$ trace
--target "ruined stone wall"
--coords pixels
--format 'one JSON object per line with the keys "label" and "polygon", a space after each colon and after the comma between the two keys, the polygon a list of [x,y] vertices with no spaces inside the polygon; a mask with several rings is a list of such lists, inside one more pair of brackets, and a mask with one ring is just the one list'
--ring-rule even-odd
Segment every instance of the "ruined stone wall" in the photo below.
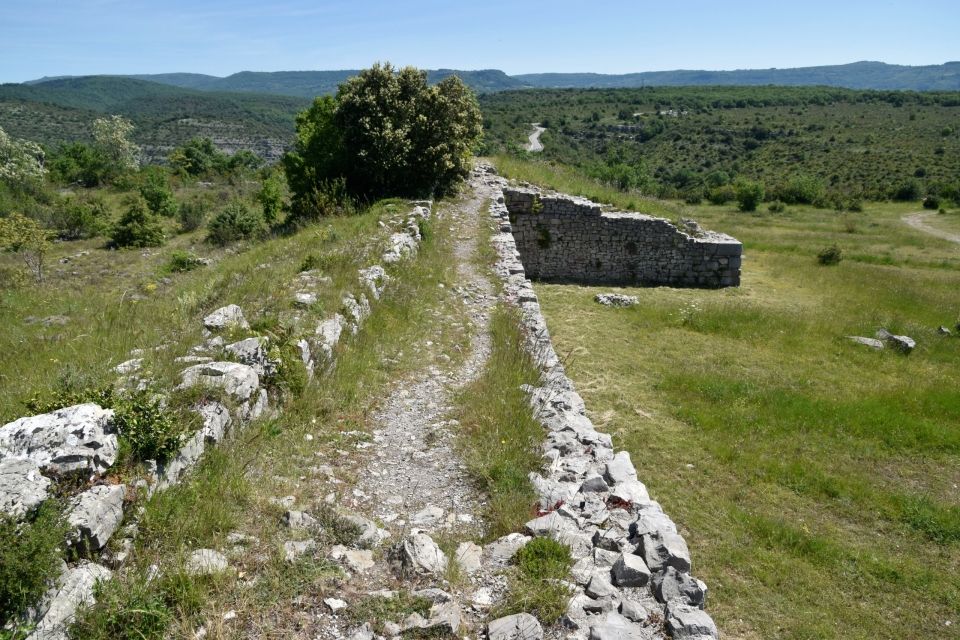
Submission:
{"label": "ruined stone wall", "polygon": [[702,231],[694,225],[683,231],[668,220],[637,213],[605,212],[600,205],[582,198],[552,193],[541,193],[538,189],[510,187],[503,191],[515,241],[528,277],[535,280],[576,283],[717,288],[739,285],[742,247],[739,241],[724,234]]}

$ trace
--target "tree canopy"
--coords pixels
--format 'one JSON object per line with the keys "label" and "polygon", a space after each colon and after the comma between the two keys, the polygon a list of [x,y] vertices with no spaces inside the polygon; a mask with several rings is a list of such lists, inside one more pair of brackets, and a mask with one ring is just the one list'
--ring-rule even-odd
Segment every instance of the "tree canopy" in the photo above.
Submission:
{"label": "tree canopy", "polygon": [[312,217],[326,213],[322,209],[332,191],[343,190],[354,197],[419,196],[444,193],[469,172],[471,155],[482,135],[482,119],[475,96],[457,76],[451,76],[432,86],[427,85],[427,73],[408,66],[397,71],[389,64],[378,64],[343,83],[334,97],[318,97],[309,109],[298,115],[295,148],[284,157],[283,164],[292,193],[292,206],[295,217]]}

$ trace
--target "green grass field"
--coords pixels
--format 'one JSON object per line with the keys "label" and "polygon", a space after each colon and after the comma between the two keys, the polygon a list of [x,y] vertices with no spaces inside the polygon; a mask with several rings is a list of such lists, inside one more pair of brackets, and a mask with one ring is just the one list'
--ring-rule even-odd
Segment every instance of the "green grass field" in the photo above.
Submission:
{"label": "green grass field", "polygon": [[[960,337],[937,335],[938,325],[954,326],[960,313],[960,246],[909,229],[899,218],[917,206],[877,204],[855,214],[794,207],[781,214],[743,214],[730,207],[682,207],[706,228],[728,232],[745,242],[742,287],[716,291],[657,288],[624,290],[641,298],[638,307],[612,310],[592,302],[598,288],[543,284],[536,287],[554,340],[596,423],[614,434],[616,446],[628,448],[652,494],[677,521],[691,546],[695,573],[710,585],[709,609],[727,638],[956,638],[960,617]],[[918,348],[907,357],[889,350],[876,352],[848,341],[846,335],[871,335],[881,326],[916,338]],[[839,266],[819,266],[815,254],[835,243],[846,256]]]}

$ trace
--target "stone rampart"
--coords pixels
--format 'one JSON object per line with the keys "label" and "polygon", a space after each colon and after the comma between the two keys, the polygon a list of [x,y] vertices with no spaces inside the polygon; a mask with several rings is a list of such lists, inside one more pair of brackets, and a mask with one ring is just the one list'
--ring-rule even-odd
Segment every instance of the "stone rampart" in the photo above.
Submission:
{"label": "stone rampart", "polygon": [[509,213],[513,235],[527,276],[535,280],[573,283],[716,288],[740,285],[742,243],[727,235],[701,230],[692,222],[685,231],[667,220],[638,213],[604,211],[600,205],[585,199],[556,193],[545,193],[535,188],[509,187],[504,189],[504,202]]}

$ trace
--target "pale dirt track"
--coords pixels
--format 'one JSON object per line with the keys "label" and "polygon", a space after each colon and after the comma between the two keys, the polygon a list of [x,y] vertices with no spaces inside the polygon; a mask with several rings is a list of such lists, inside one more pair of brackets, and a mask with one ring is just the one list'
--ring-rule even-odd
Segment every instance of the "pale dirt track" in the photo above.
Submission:
{"label": "pale dirt track", "polygon": [[917,212],[906,215],[902,218],[903,222],[915,229],[919,230],[923,232],[952,242],[960,244],[960,234],[952,233],[929,225],[925,220],[938,214],[935,212]]}

